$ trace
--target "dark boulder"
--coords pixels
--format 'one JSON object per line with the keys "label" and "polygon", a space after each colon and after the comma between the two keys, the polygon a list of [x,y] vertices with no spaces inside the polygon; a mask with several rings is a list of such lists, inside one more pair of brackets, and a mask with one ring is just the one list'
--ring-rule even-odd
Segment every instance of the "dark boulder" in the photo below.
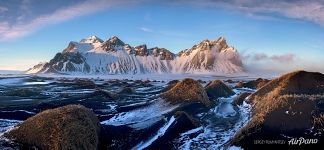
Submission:
{"label": "dark boulder", "polygon": [[188,78],[185,79],[179,82],[173,87],[169,90],[161,94],[160,96],[168,102],[173,103],[171,104],[184,103],[194,103],[198,102],[203,104],[208,107],[212,105],[212,101],[209,100],[207,94],[204,89],[200,83],[192,79]]}
{"label": "dark boulder", "polygon": [[92,89],[96,88],[96,84],[92,81],[88,79],[79,79],[77,78],[73,80],[75,85],[79,88],[83,88]]}
{"label": "dark boulder", "polygon": [[230,87],[229,87],[221,81],[219,80],[215,80],[210,82],[206,85],[205,89],[207,93],[208,96],[214,98],[224,97],[228,97],[235,94]]}
{"label": "dark boulder", "polygon": [[164,92],[165,92],[169,90],[175,86],[178,82],[181,82],[178,80],[172,80],[168,82],[166,87],[161,91]]}
{"label": "dark boulder", "polygon": [[135,92],[135,90],[133,88],[129,87],[124,87],[117,93],[120,94],[134,94]]}
{"label": "dark boulder", "polygon": [[91,97],[102,97],[106,99],[110,99],[115,100],[119,98],[119,95],[115,93],[105,90],[97,88],[90,96]]}
{"label": "dark boulder", "polygon": [[26,145],[35,146],[41,149],[46,150],[54,150],[67,149],[76,150],[78,149],[93,150],[98,148],[100,127],[99,121],[95,114],[90,110],[80,105],[68,105],[60,108],[46,110],[28,119],[11,131],[5,134],[6,137],[12,139],[17,142]]}
{"label": "dark boulder", "polygon": [[237,106],[238,105],[242,105],[244,100],[250,95],[252,94],[250,93],[246,92],[242,92],[244,93],[240,93],[232,102],[232,105]]}
{"label": "dark boulder", "polygon": [[259,78],[258,79],[246,82],[243,82],[241,81],[236,84],[235,88],[245,88],[243,87],[248,88],[255,89],[259,89],[268,83],[271,80]]}

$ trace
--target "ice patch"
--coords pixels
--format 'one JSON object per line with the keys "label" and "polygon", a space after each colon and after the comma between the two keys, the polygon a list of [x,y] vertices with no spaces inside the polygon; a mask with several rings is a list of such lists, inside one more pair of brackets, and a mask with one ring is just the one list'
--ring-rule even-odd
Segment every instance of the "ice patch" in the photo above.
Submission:
{"label": "ice patch", "polygon": [[46,81],[44,82],[26,82],[22,84],[24,85],[46,85],[51,83],[53,82]]}
{"label": "ice patch", "polygon": [[106,106],[109,108],[105,109],[97,109],[96,111],[104,113],[109,113],[116,112],[116,109],[118,105],[116,104],[108,104]]}
{"label": "ice patch", "polygon": [[161,100],[159,100],[148,106],[131,111],[127,112],[124,112],[117,114],[113,117],[108,120],[104,121],[101,122],[101,124],[117,126],[126,125],[136,129],[142,129],[150,126],[154,123],[160,120],[163,115],[164,114],[169,112],[173,110],[179,106],[177,105],[171,105]]}
{"label": "ice patch", "polygon": [[138,92],[141,92],[151,89],[151,87],[140,87],[142,88],[138,88],[134,91]]}
{"label": "ice patch", "polygon": [[6,139],[3,137],[4,133],[8,132],[13,129],[14,129],[15,125],[19,124],[20,123],[24,121],[16,120],[4,119],[0,119],[0,140]]}
{"label": "ice patch", "polygon": [[[181,144],[178,149],[223,149],[224,144],[232,137],[233,137],[238,130],[242,127],[246,125],[246,124],[250,118],[250,114],[251,106],[245,102],[243,102],[243,104],[239,106],[238,106],[240,117],[240,118],[233,126],[228,129],[224,129],[219,127],[214,127],[216,126],[212,124],[202,127],[203,132],[196,136],[196,137],[192,138],[187,134],[182,134],[180,138],[176,140],[178,141],[177,142]],[[235,148],[237,147],[232,147]]]}
{"label": "ice patch", "polygon": [[22,102],[33,101],[35,99],[19,99],[17,100],[12,100],[10,101],[17,102]]}
{"label": "ice patch", "polygon": [[229,150],[244,150],[240,147],[232,146],[227,149]]}
{"label": "ice patch", "polygon": [[218,117],[226,118],[235,116],[237,113],[234,109],[232,105],[228,103],[222,103],[220,104],[216,107],[214,111]]}
{"label": "ice patch", "polygon": [[192,129],[188,131],[181,134],[181,136],[188,135],[195,133],[199,131],[203,130],[203,127],[197,127],[199,128]]}
{"label": "ice patch", "polygon": [[13,110],[15,111],[0,111],[1,112],[8,113],[9,112],[9,113],[13,112],[11,113],[16,112],[22,112],[30,114],[34,115],[32,114],[37,114],[34,112],[23,110]]}
{"label": "ice patch", "polygon": [[249,92],[253,93],[257,91],[258,90],[254,89],[243,87],[244,88],[240,88],[234,89],[240,91]]}
{"label": "ice patch", "polygon": [[82,89],[78,90],[71,90],[59,91],[55,92],[49,91],[42,92],[42,94],[47,95],[63,94],[78,94],[76,95],[81,94],[81,95],[84,94],[90,94],[94,92],[96,90],[92,89]]}
{"label": "ice patch", "polygon": [[235,116],[237,113],[234,109],[232,104],[231,103],[234,99],[239,93],[239,91],[235,90],[234,89],[235,94],[227,98],[220,98],[219,100],[220,104],[218,106],[217,105],[213,111],[216,115],[217,116],[222,118],[226,118]]}
{"label": "ice patch", "polygon": [[[135,106],[139,106],[144,105],[148,103],[147,101],[143,101],[143,102],[134,103],[126,105],[121,106],[121,108],[131,107]],[[140,99],[141,99],[141,98],[140,97]]]}
{"label": "ice patch", "polygon": [[139,150],[147,148],[149,146],[160,137],[163,136],[168,129],[173,123],[175,120],[174,116],[172,116],[168,122],[161,128],[158,130],[157,134],[150,139],[148,141],[139,143],[138,145],[131,149],[134,150]]}

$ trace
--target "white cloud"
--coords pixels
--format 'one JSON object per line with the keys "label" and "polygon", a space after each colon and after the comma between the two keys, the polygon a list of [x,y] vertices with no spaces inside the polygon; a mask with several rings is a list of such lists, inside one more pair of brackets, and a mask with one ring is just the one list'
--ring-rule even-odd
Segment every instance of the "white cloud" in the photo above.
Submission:
{"label": "white cloud", "polygon": [[15,24],[9,24],[8,22],[4,21],[0,22],[0,40],[5,41],[3,40],[8,40],[17,38],[25,36],[46,25],[61,22],[67,20],[87,14],[95,12],[103,9],[122,4],[126,3],[129,4],[136,3],[136,1],[130,0],[123,1],[109,0],[88,0],[86,1],[72,6],[59,9],[54,12],[53,13],[39,16],[33,19],[28,22],[22,22]]}
{"label": "white cloud", "polygon": [[261,72],[265,73],[269,73],[273,74],[293,71],[296,70],[303,70],[308,68],[304,66],[310,62],[305,60],[292,53],[275,54],[271,55],[261,52],[254,52],[242,51],[241,53],[242,59],[246,68],[248,72],[257,73],[261,73]]}
{"label": "white cloud", "polygon": [[8,8],[4,7],[5,6],[0,6],[0,13],[2,13],[8,11]]}
{"label": "white cloud", "polygon": [[139,28],[139,29],[145,32],[153,32],[153,30],[149,28],[145,27],[143,27]]}
{"label": "white cloud", "polygon": [[253,53],[245,54],[247,53],[242,53],[243,58],[249,60],[247,61],[260,62],[272,61],[273,62],[285,64],[286,63],[293,63],[296,59],[296,55],[291,53],[281,54],[272,55],[268,55],[264,53]]}
{"label": "white cloud", "polygon": [[250,16],[260,16],[265,15],[268,13],[276,13],[289,18],[299,19],[313,22],[320,25],[324,26],[324,0],[313,0],[309,1],[297,0],[284,0],[280,1],[266,0],[261,1],[257,0],[194,0],[189,2],[195,5],[205,6],[209,6],[223,7],[228,8],[234,11],[239,11],[244,13]]}

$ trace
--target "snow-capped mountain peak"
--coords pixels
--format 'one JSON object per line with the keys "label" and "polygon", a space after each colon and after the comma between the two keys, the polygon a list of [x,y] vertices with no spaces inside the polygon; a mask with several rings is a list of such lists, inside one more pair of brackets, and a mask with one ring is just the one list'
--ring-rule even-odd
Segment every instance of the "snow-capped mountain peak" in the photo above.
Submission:
{"label": "snow-capped mountain peak", "polygon": [[80,43],[72,41],[68,44],[68,45],[63,51],[63,53],[72,52],[79,52],[81,53],[86,52],[91,49],[95,48],[97,46],[102,45],[99,43],[81,43],[80,41]]}
{"label": "snow-capped mountain peak", "polygon": [[33,73],[37,73],[41,71],[42,68],[43,70],[44,66],[48,63],[46,62],[40,62],[40,63],[36,65],[32,68],[29,69],[25,72],[32,74]]}
{"label": "snow-capped mountain peak", "polygon": [[116,36],[113,36],[106,41],[106,42],[111,44],[112,45],[118,45],[123,46],[126,44]]}
{"label": "snow-capped mountain peak", "polygon": [[91,36],[87,38],[81,40],[80,43],[87,43],[91,44],[98,43],[103,43],[104,41],[96,36]]}
{"label": "snow-capped mountain peak", "polygon": [[133,47],[125,43],[117,37],[113,36],[104,42],[94,35],[79,42],[70,42],[68,46],[64,49],[62,53],[58,53],[50,62],[45,65],[41,65],[35,66],[33,70],[40,72],[70,73],[75,72],[108,74],[121,74],[156,73],[234,73],[243,71],[242,62],[239,55],[234,47],[228,46],[224,37],[221,37],[216,40],[204,40],[198,44],[189,49],[185,49],[176,55],[165,48],[153,47],[155,48],[148,48],[145,44]]}
{"label": "snow-capped mountain peak", "polygon": [[217,46],[218,49],[221,50],[228,48],[228,46],[226,42],[226,39],[223,37],[221,37],[216,40],[211,40],[211,41],[207,39],[201,42],[197,47],[198,49],[203,50],[210,50],[216,46]]}
{"label": "snow-capped mountain peak", "polygon": [[99,48],[96,49],[100,49],[105,51],[108,52],[124,49],[123,48],[124,45],[125,47],[125,43],[122,41],[116,36],[112,36],[112,37],[108,39],[108,40],[103,43],[102,44]]}
{"label": "snow-capped mountain peak", "polygon": [[228,46],[224,37],[221,37],[216,40],[207,40],[209,39],[204,40],[198,44],[194,45],[192,48],[183,50],[178,53],[178,61],[176,61],[176,70],[182,69],[187,71],[185,73],[204,72],[208,72],[206,73],[215,72],[232,73],[239,72],[243,72],[242,62],[240,57],[234,47]]}

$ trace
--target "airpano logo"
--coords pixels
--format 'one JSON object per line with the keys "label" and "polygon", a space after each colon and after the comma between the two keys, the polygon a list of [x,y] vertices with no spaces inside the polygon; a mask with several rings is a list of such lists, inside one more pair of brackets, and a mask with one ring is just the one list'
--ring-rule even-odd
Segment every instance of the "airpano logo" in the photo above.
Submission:
{"label": "airpano logo", "polygon": [[289,145],[301,145],[305,144],[303,145],[312,144],[316,144],[318,143],[318,139],[306,139],[302,137],[298,137],[300,138],[293,138],[290,140],[288,142]]}

